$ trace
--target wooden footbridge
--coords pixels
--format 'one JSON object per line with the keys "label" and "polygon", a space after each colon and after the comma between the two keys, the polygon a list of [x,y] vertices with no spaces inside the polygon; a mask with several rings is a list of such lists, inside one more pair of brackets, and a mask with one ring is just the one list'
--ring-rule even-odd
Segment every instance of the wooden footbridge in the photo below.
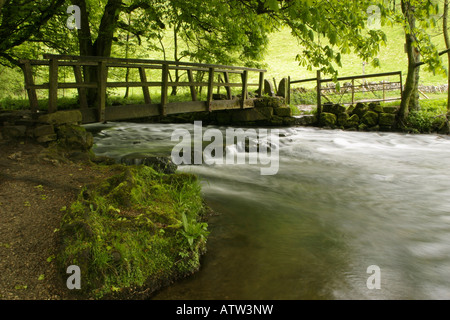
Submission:
{"label": "wooden footbridge", "polygon": [[[315,81],[317,93],[317,109],[320,113],[323,98],[331,102],[327,95],[331,88],[321,85],[334,81],[330,79],[322,79],[319,70],[315,79],[292,80],[288,77],[282,79],[274,91],[271,82],[264,78],[267,70],[252,68],[160,60],[132,59],[45,54],[42,60],[20,60],[23,73],[31,111],[35,113],[39,112],[38,90],[48,91],[48,114],[58,111],[58,90],[77,89],[78,107],[82,114],[82,122],[87,123],[126,120],[183,113],[253,108],[253,97],[259,98],[264,94],[284,97],[290,104],[291,85]],[[344,85],[343,93],[351,93],[350,105],[359,102],[400,100],[402,95],[402,72],[394,72],[337,78],[341,81],[352,81]],[[130,88],[133,87],[142,88],[143,104],[107,105],[107,90],[113,88]],[[168,90],[173,87],[188,87],[190,92],[190,101],[169,102]],[[367,89],[365,84],[357,85],[355,81],[388,76],[400,77],[398,81],[390,82],[383,81],[379,85]],[[379,99],[363,100],[356,101],[354,93],[363,91],[382,91],[383,97]],[[117,78],[124,75],[123,69],[138,71],[140,81],[116,81]],[[48,75],[48,81],[37,85],[34,80],[36,72],[36,68]],[[71,71],[73,82],[60,82],[62,71],[67,79],[67,68]],[[386,91],[399,90],[399,96],[387,98]],[[201,89],[206,87],[206,98],[199,100]],[[181,81],[179,77],[172,75],[184,72],[186,81]],[[156,104],[152,99],[152,95],[160,97]],[[214,92],[220,93],[221,88],[225,94],[214,95]],[[87,93],[95,93],[95,98]],[[47,96],[40,94],[40,98]]]}
{"label": "wooden footbridge", "polygon": [[[255,87],[255,97],[261,97],[264,92],[264,84],[268,82],[263,78],[266,70],[253,68],[157,60],[137,59],[129,59],[45,54],[43,60],[21,60],[22,69],[24,73],[25,85],[28,94],[31,112],[38,112],[39,106],[37,90],[48,90],[48,113],[58,111],[58,91],[62,89],[76,89],[78,93],[78,104],[83,117],[83,123],[123,120],[167,115],[180,113],[252,108],[253,106],[249,93],[250,88]],[[142,87],[144,103],[140,104],[107,106],[107,90],[111,88],[124,88],[127,87]],[[127,81],[118,82],[111,80],[111,71],[113,69],[138,69],[140,81],[131,82]],[[174,87],[188,87],[190,91],[191,101],[179,102],[169,102],[168,89]],[[34,80],[34,74],[37,67],[48,69],[48,81],[37,85]],[[72,69],[74,82],[60,82],[61,71],[63,67]],[[170,72],[186,72],[188,81],[173,81]],[[160,92],[160,101],[153,103],[149,88],[155,89]],[[220,100],[214,100],[214,91],[224,87],[225,91]],[[198,101],[200,87],[206,87],[206,100]],[[88,90],[95,90],[96,98],[94,104],[88,101]],[[94,69],[94,81],[87,81],[86,72],[88,68]],[[258,79],[257,83],[251,83],[248,79]],[[201,80],[198,74],[202,74],[206,81]],[[232,89],[237,90],[236,97],[232,93]],[[152,77],[148,77],[151,70]]]}

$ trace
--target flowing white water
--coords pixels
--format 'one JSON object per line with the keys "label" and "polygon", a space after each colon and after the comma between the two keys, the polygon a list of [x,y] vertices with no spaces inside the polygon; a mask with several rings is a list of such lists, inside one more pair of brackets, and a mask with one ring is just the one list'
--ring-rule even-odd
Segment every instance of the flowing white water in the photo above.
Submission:
{"label": "flowing white water", "polygon": [[[211,232],[200,272],[159,293],[154,299],[450,299],[450,140],[448,136],[349,132],[322,130],[309,128],[280,128],[281,135],[279,149],[280,161],[278,174],[271,176],[260,176],[260,165],[181,166],[179,170],[197,173],[203,181],[203,192],[210,206],[220,214],[210,219],[209,224]],[[170,141],[171,133],[177,128],[193,129],[192,124],[155,124],[111,123],[95,136],[95,153],[118,158],[132,152],[169,152],[176,143]],[[366,282],[371,275],[366,269],[372,265],[380,266],[381,289],[368,289]]]}

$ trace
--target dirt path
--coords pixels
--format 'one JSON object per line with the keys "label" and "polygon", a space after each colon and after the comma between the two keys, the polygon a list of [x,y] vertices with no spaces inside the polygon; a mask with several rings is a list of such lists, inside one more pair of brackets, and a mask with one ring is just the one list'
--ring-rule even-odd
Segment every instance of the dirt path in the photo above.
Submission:
{"label": "dirt path", "polygon": [[56,161],[46,160],[37,156],[44,148],[38,145],[0,142],[0,299],[21,300],[71,299],[71,292],[65,286],[64,274],[57,270],[54,258],[56,254],[57,242],[57,234],[64,211],[77,196],[82,186],[95,180],[101,178],[101,174],[84,164],[63,164]]}

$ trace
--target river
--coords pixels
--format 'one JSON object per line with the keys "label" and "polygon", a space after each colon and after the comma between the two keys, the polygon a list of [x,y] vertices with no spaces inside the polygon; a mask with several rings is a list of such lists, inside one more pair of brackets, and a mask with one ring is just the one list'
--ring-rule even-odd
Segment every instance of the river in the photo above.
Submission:
{"label": "river", "polygon": [[[260,164],[184,165],[179,167],[180,171],[195,173],[201,178],[204,196],[210,207],[218,213],[209,220],[208,250],[202,261],[201,271],[158,293],[153,299],[302,299],[450,299],[450,140],[449,136],[350,132],[301,127],[279,128],[279,169],[275,175],[261,175]],[[171,141],[171,134],[178,128],[193,130],[193,124],[157,124],[109,123],[96,128],[94,152],[116,158],[132,152],[170,152],[176,143]],[[225,127],[213,127],[225,133]]]}

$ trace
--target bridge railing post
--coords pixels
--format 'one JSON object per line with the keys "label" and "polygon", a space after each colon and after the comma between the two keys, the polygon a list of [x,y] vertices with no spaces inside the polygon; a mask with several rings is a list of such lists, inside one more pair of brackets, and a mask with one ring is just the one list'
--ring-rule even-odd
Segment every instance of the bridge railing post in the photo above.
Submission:
{"label": "bridge railing post", "polygon": [[163,63],[162,66],[162,77],[161,94],[160,113],[161,117],[165,115],[165,106],[168,102],[168,91],[169,71],[169,66],[167,63]]}
{"label": "bridge railing post", "polygon": [[[78,92],[80,107],[81,109],[85,109],[88,108],[88,105],[86,93],[86,88],[80,87],[78,88]],[[82,65],[78,64],[73,66],[73,67],[75,78],[76,83],[80,85],[83,83],[83,79],[82,75],[81,66]]]}
{"label": "bridge railing post", "polygon": [[144,100],[146,104],[151,104],[151,99],[149,91],[148,86],[144,85],[147,81],[146,72],[144,67],[140,67],[139,69],[140,79],[143,84],[142,88],[144,97]]}
{"label": "bridge railing post", "polygon": [[103,60],[98,62],[98,94],[97,92],[98,98],[98,122],[102,122],[106,121],[106,94],[107,72],[107,68],[106,61]]}
{"label": "bridge railing post", "polygon": [[[229,85],[225,85],[225,89],[227,93],[227,98],[228,100],[232,100],[232,96],[231,87]],[[227,71],[224,71],[223,74],[224,78],[224,82],[225,84],[229,84],[230,83],[229,74]]]}
{"label": "bridge railing post", "polygon": [[258,91],[257,93],[258,97],[262,97],[264,90],[264,72],[261,71],[259,74],[259,84]]}
{"label": "bridge railing post", "polygon": [[208,82],[207,101],[207,107],[209,112],[213,111],[212,110],[211,108],[211,104],[213,97],[213,90],[214,78],[215,68],[211,67],[210,66],[208,73]]}
{"label": "bridge railing post", "polygon": [[[197,101],[197,93],[196,89],[194,85],[189,85],[190,89],[192,101]],[[188,70],[187,71],[188,77],[188,81],[191,83],[195,82],[194,81],[193,73],[191,69],[190,69]]]}
{"label": "bridge railing post", "polygon": [[242,110],[244,108],[247,97],[248,89],[247,85],[248,83],[248,70],[244,70],[242,74],[242,95],[241,106]]}
{"label": "bridge railing post", "polygon": [[322,96],[321,90],[322,92],[321,82],[322,84],[321,77],[321,72],[319,69],[317,72],[317,111],[318,117],[320,114],[322,109],[321,94]]}
{"label": "bridge railing post", "polygon": [[48,109],[48,113],[52,113],[57,111],[58,78],[58,61],[56,58],[52,58],[49,62],[49,90]]}
{"label": "bridge railing post", "polygon": [[29,100],[31,112],[36,113],[38,109],[38,100],[36,92],[36,90],[34,87],[34,81],[32,73],[31,64],[29,60],[27,60],[21,65],[24,75],[25,84]]}

